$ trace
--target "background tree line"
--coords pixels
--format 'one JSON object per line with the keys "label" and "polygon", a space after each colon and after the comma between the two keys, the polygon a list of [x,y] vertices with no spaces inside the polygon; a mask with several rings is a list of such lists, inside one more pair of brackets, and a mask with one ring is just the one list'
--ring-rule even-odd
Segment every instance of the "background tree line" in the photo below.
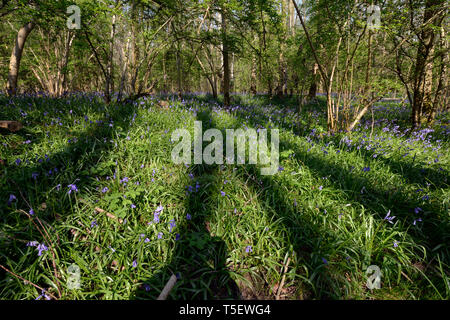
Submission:
{"label": "background tree line", "polygon": [[[216,98],[222,93],[224,105],[231,105],[232,93],[265,93],[272,96],[296,95],[299,99],[299,108],[304,102],[315,98],[318,92],[326,96],[329,131],[351,130],[379,99],[390,97],[402,97],[411,104],[411,123],[413,127],[431,123],[437,112],[448,109],[449,83],[448,67],[449,35],[448,3],[444,0],[397,0],[374,1],[346,0],[182,0],[106,0],[48,1],[0,0],[0,86],[7,94],[14,95],[21,91],[45,91],[57,97],[69,91],[101,91],[106,101],[131,99],[155,93],[209,92]],[[71,5],[77,5],[81,10],[81,28],[70,30],[66,23],[69,16],[66,10]],[[381,26],[373,29],[367,22],[372,13],[367,10],[372,4],[381,7]]]}

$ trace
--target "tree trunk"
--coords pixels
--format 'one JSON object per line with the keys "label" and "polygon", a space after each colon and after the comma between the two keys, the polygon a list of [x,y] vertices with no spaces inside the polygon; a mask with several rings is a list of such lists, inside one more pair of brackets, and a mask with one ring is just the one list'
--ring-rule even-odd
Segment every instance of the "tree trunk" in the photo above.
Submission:
{"label": "tree trunk", "polygon": [[317,94],[317,81],[318,65],[319,64],[315,63],[312,72],[312,81],[309,90],[308,96],[308,100],[311,100],[315,98]]}
{"label": "tree trunk", "polygon": [[[427,0],[425,4],[425,11],[423,21],[427,25],[423,27],[420,36],[420,41],[417,53],[414,75],[414,79],[413,98],[411,120],[413,129],[414,128],[421,125],[422,120],[422,116],[428,116],[433,113],[432,84],[433,57],[435,33],[432,24],[440,20],[435,16],[445,2],[442,0]],[[431,18],[433,21],[429,22]]]}
{"label": "tree trunk", "polygon": [[222,9],[222,25],[223,47],[223,67],[224,71],[223,80],[224,105],[226,107],[230,105],[230,73],[229,58],[229,54],[227,40],[227,33],[226,14],[224,9]]}
{"label": "tree trunk", "polygon": [[448,88],[447,82],[448,82],[447,70],[448,58],[448,45],[446,40],[444,27],[441,26],[440,33],[440,39],[439,41],[441,53],[441,64],[439,72],[439,77],[437,87],[433,104],[433,109],[428,118],[427,122],[430,124],[434,121],[435,115],[441,104],[445,105],[445,99],[448,94],[447,92]]}
{"label": "tree trunk", "polygon": [[107,70],[107,74],[105,88],[105,101],[108,105],[111,101],[111,89],[112,91],[114,86],[113,83],[113,66],[114,48],[115,26],[116,21],[116,17],[115,14],[112,18],[112,26],[110,38],[109,57],[108,65]]}
{"label": "tree trunk", "polygon": [[10,96],[15,95],[17,91],[18,75],[19,73],[21,60],[25,43],[27,38],[33,29],[35,25],[32,21],[26,24],[19,30],[10,60],[8,79],[7,87],[6,90]]}
{"label": "tree trunk", "polygon": [[257,72],[256,67],[256,58],[254,57],[252,58],[251,73],[251,79],[250,92],[255,95],[256,95],[257,91],[256,82],[257,77],[256,72]]}

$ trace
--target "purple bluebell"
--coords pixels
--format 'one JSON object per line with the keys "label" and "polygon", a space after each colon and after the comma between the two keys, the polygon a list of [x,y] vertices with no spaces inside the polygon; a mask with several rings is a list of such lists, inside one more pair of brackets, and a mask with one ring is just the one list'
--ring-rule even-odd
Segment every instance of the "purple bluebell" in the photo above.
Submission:
{"label": "purple bluebell", "polygon": [[397,216],[392,216],[391,218],[390,213],[391,213],[390,209],[384,219],[385,221],[386,219],[389,223],[393,224],[392,220]]}
{"label": "purple bluebell", "polygon": [[70,194],[73,192],[71,191],[78,192],[78,189],[76,185],[75,184],[72,184],[68,185],[69,190],[68,193],[69,194]]}
{"label": "purple bluebell", "polygon": [[36,248],[38,251],[38,256],[41,256],[43,251],[48,251],[48,247],[45,244],[41,243],[43,244],[39,244]]}
{"label": "purple bluebell", "polygon": [[17,199],[15,195],[14,194],[10,194],[8,202],[8,206],[12,204],[11,203],[14,201],[17,201]]}
{"label": "purple bluebell", "polygon": [[39,296],[34,300],[38,300],[42,297],[43,297],[47,300],[51,300],[51,298],[44,292],[46,292],[45,289],[43,289],[40,296]]}
{"label": "purple bluebell", "polygon": [[169,232],[172,232],[173,229],[176,225],[175,220],[172,220],[170,221]]}

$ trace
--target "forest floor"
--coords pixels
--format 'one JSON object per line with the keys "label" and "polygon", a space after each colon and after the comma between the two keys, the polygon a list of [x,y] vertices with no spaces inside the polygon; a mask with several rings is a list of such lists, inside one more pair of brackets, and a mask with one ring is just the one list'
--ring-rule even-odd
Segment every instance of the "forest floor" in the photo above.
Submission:
{"label": "forest floor", "polygon": [[[373,129],[371,115],[365,118],[352,134],[326,134],[326,109],[321,99],[304,107],[298,116],[294,102],[269,99],[263,96],[235,96],[235,106],[227,110],[205,96],[192,96],[170,101],[168,109],[160,108],[156,96],[131,103],[105,105],[99,95],[76,94],[61,98],[22,95],[12,99],[0,95],[0,120],[16,120],[24,123],[24,129],[16,133],[0,132],[0,264],[11,272],[0,271],[0,299],[44,299],[52,296],[62,299],[156,299],[172,274],[179,278],[169,299],[449,299],[449,225],[450,115],[440,114],[432,129],[410,131],[408,125],[409,109],[401,104],[384,102],[375,106]],[[257,165],[175,165],[171,159],[173,130],[184,128],[193,133],[195,121],[203,121],[204,129],[264,128],[280,130],[280,166],[277,175],[263,177]],[[366,269],[373,264],[381,269],[381,289],[368,290]],[[80,287],[71,287],[69,267],[74,264],[80,268]]]}

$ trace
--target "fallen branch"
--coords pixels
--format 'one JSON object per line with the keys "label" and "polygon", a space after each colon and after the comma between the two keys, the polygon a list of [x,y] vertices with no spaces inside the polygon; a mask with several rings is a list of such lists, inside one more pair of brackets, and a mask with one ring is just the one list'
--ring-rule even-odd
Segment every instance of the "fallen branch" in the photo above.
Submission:
{"label": "fallen branch", "polygon": [[170,292],[173,288],[177,281],[177,277],[174,275],[173,274],[162,291],[157,299],[158,300],[166,300]]}
{"label": "fallen branch", "polygon": [[121,225],[123,222],[123,220],[121,219],[119,219],[114,215],[100,208],[96,207],[94,210],[99,213],[105,214],[108,217],[119,222]]}
{"label": "fallen branch", "polygon": [[276,296],[276,300],[279,300],[282,289],[284,285],[286,274],[290,261],[290,259],[289,257],[284,267],[283,274],[283,276],[279,287],[278,288]]}
{"label": "fallen branch", "polygon": [[16,132],[22,129],[23,127],[23,126],[20,122],[14,121],[0,121],[0,128],[6,129],[12,132]]}

